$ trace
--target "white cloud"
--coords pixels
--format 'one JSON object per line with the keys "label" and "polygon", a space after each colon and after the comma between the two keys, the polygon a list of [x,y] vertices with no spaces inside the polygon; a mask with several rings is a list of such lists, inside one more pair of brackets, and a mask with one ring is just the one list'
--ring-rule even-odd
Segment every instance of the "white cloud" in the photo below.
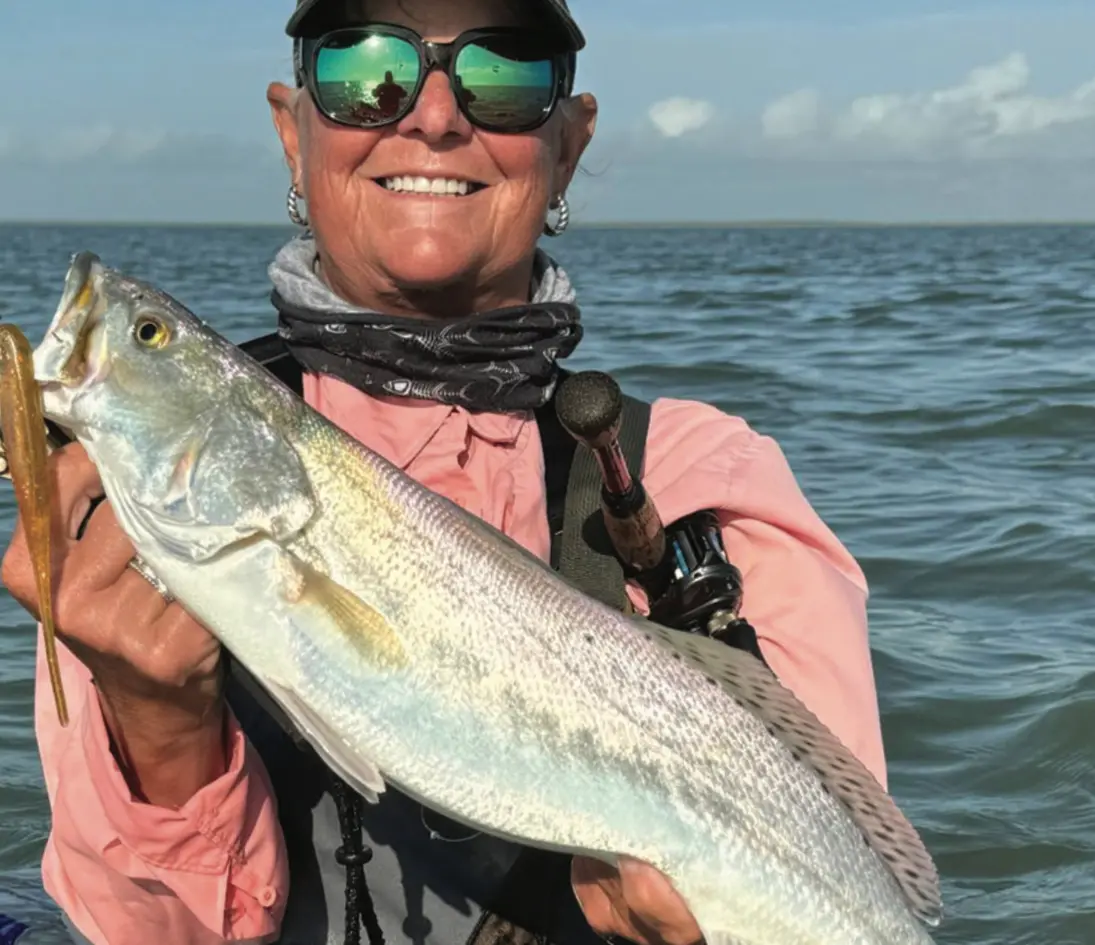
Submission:
{"label": "white cloud", "polygon": [[804,88],[769,104],[761,118],[761,137],[776,144],[817,138],[819,156],[920,159],[1042,156],[1052,134],[1055,145],[1065,147],[1059,156],[1073,158],[1095,153],[1095,78],[1056,98],[1037,95],[1030,92],[1031,70],[1024,54],[1015,52],[992,64],[972,69],[961,83],[925,92],[876,94],[859,97],[829,115],[816,92]]}
{"label": "white cloud", "polygon": [[679,137],[685,134],[699,130],[708,124],[714,116],[714,107],[708,102],[677,97],[658,102],[649,108],[648,117],[662,135],[666,137]]}
{"label": "white cloud", "polygon": [[818,128],[821,116],[821,105],[819,93],[812,89],[801,89],[778,99],[767,106],[761,116],[762,132],[765,137],[775,139],[793,139],[813,134]]}

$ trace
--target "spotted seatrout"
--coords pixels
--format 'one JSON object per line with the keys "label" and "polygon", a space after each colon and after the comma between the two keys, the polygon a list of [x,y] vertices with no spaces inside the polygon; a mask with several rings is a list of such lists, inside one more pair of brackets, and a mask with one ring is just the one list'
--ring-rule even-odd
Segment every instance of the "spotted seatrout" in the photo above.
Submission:
{"label": "spotted seatrout", "polygon": [[82,254],[74,258],[55,319],[33,357],[46,417],[78,438],[100,471],[107,497],[144,563],[268,690],[330,766],[371,801],[389,785],[471,828],[545,849],[584,854],[613,863],[623,854],[649,863],[667,875],[689,905],[710,945],[911,945],[928,942],[941,913],[937,873],[917,834],[872,776],[766,668],[747,653],[617,612],[583,595],[506,537],[419,484],[338,429],[167,295]]}

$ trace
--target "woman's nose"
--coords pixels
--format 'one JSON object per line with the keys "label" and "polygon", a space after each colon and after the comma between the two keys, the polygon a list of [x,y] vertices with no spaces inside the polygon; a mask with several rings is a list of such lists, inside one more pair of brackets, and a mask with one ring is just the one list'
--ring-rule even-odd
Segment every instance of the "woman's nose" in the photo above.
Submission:
{"label": "woman's nose", "polygon": [[427,76],[415,106],[397,127],[402,134],[419,134],[428,141],[438,141],[449,136],[470,137],[472,128],[458,106],[448,76],[439,70],[434,70]]}

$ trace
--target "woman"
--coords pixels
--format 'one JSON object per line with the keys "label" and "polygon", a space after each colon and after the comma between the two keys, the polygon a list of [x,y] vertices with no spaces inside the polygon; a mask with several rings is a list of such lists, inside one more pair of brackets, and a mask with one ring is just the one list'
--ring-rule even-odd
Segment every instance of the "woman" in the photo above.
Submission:
{"label": "woman", "polygon": [[[551,396],[557,368],[581,335],[566,273],[536,247],[540,234],[566,229],[565,193],[595,126],[595,100],[571,92],[575,55],[585,42],[561,0],[364,0],[302,0],[287,29],[295,39],[298,88],[272,84],[267,95],[291,173],[290,216],[315,234],[290,242],[271,267],[281,335],[304,368],[303,391],[309,402],[379,453],[547,559],[551,542],[546,514],[544,450],[531,412]],[[251,940],[309,943],[342,940],[343,875],[334,860],[364,860],[365,886],[351,889],[349,940],[355,940],[359,910],[370,941],[459,943],[480,934],[487,903],[502,902],[517,848],[444,824],[395,792],[357,811],[244,693],[226,701],[224,663],[214,638],[127,566],[133,551],[100,495],[96,473],[80,449],[68,448],[54,458],[62,510],[57,612],[74,721],[64,730],[55,725],[40,653],[35,719],[54,823],[44,857],[44,882],[81,940],[113,945]],[[772,667],[884,783],[885,772],[865,619],[866,590],[860,569],[807,504],[775,443],[703,404],[662,400],[651,413],[643,480],[667,521],[706,507],[718,510],[728,554],[745,574],[747,616]],[[578,857],[559,890],[545,882],[531,894],[556,923],[543,938],[567,943],[617,935],[641,943],[687,945],[701,933],[664,878],[639,863],[623,863],[620,873]],[[4,557],[3,582],[29,610],[38,607],[21,530]],[[431,327],[473,315],[459,336],[440,345]],[[360,815],[369,850],[361,857],[342,835],[357,836]]]}

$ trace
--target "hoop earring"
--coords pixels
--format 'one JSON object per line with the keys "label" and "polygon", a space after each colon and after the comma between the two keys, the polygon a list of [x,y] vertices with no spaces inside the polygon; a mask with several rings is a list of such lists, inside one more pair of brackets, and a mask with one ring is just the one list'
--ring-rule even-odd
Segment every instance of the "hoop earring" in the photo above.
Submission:
{"label": "hoop earring", "polygon": [[290,187],[287,197],[286,203],[288,216],[294,224],[303,228],[308,227],[308,220],[306,212],[302,213],[300,207],[300,202],[304,199],[294,183]]}
{"label": "hoop earring", "polygon": [[557,215],[554,223],[549,217],[544,226],[544,234],[550,237],[558,237],[568,228],[570,220],[570,208],[565,195],[560,195],[553,200],[549,207],[549,213],[554,211]]}

